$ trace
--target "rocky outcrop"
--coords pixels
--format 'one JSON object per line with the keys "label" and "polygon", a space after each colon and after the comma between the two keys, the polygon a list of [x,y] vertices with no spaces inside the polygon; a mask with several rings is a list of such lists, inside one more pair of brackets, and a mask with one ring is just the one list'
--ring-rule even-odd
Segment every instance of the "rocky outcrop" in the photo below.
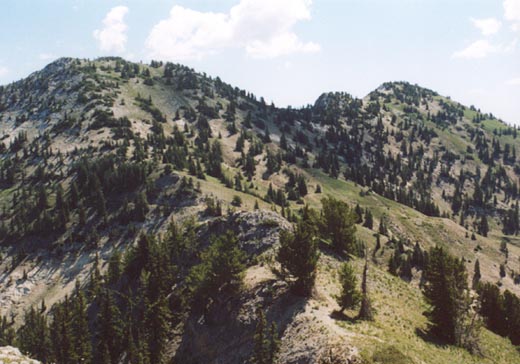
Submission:
{"label": "rocky outcrop", "polygon": [[217,219],[209,223],[207,231],[203,235],[209,240],[210,235],[219,235],[227,230],[231,230],[235,232],[240,242],[240,248],[250,256],[255,256],[264,252],[275,245],[279,240],[279,234],[280,230],[286,230],[291,228],[291,224],[285,219],[273,211],[259,210],[244,212],[237,212],[231,215]]}
{"label": "rocky outcrop", "polygon": [[41,364],[40,362],[29,358],[21,354],[21,352],[16,348],[9,346],[4,347],[0,347],[0,364]]}

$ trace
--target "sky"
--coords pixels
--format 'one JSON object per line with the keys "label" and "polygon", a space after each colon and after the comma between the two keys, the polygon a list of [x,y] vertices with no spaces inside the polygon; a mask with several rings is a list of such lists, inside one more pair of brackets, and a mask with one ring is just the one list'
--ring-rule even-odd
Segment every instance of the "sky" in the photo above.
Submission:
{"label": "sky", "polygon": [[0,0],[0,85],[23,78],[60,57],[96,58],[102,56],[120,56],[129,60],[148,62],[152,59],[182,63],[263,97],[279,106],[299,107],[314,102],[322,92],[344,91],[361,98],[383,83],[389,81],[408,81],[434,90],[466,105],[473,105],[510,123],[520,125],[520,0],[212,0]]}

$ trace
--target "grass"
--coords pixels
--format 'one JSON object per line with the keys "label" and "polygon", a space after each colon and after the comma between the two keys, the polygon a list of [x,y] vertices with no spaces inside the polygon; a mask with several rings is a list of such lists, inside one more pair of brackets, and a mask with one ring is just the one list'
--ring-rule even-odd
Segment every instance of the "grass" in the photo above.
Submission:
{"label": "grass", "polygon": [[[374,322],[361,322],[337,321],[337,325],[354,334],[352,344],[359,348],[362,357],[365,363],[382,364],[407,364],[412,363],[443,364],[447,363],[456,364],[519,363],[520,355],[515,347],[506,339],[500,337],[486,330],[482,330],[481,341],[484,356],[475,356],[460,348],[446,345],[441,345],[430,340],[421,333],[427,331],[427,320],[423,314],[427,307],[418,288],[412,283],[407,283],[377,267],[371,267],[369,275],[369,287],[373,304],[376,311],[376,318]],[[357,271],[361,274],[362,262],[358,261],[356,265]]]}

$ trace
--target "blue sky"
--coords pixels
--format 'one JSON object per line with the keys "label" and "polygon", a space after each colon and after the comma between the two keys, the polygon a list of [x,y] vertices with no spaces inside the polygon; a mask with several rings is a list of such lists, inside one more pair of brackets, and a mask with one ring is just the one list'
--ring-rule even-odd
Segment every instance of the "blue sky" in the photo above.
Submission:
{"label": "blue sky", "polygon": [[300,106],[312,102],[324,91],[345,91],[361,98],[385,81],[406,80],[435,90],[467,105],[472,104],[511,123],[520,124],[520,35],[520,0],[209,0],[2,0],[0,19],[0,85],[25,77],[58,57],[67,56],[90,58],[107,55],[117,55],[134,61],[160,59],[183,63],[274,101],[278,105]]}

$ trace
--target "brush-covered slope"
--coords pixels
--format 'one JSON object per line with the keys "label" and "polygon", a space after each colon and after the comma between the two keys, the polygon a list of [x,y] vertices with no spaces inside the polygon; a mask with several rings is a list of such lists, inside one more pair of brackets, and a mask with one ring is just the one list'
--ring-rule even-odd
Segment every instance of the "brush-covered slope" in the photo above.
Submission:
{"label": "brush-covered slope", "polygon": [[[283,325],[281,355],[288,362],[326,360],[327,350],[341,347],[339,355],[354,361],[393,362],[377,358],[403,354],[402,363],[485,362],[502,355],[502,362],[514,362],[518,356],[508,341],[485,331],[487,359],[475,358],[462,350],[436,346],[418,335],[426,327],[424,302],[417,284],[422,273],[414,267],[409,284],[385,272],[390,257],[399,256],[397,275],[408,275],[407,265],[417,246],[424,250],[440,244],[459,257],[464,257],[471,277],[476,259],[480,264],[482,279],[519,294],[520,253],[518,204],[520,163],[515,153],[520,144],[516,129],[472,107],[466,107],[427,89],[401,82],[385,84],[361,100],[344,93],[325,93],[312,105],[300,109],[278,108],[247,92],[183,66],[159,62],[148,65],[128,62],[115,57],[94,60],[62,59],[16,83],[0,87],[0,241],[3,255],[0,264],[0,313],[12,315],[18,323],[27,307],[45,302],[48,308],[72,292],[77,279],[86,288],[98,257],[102,273],[115,252],[124,252],[138,240],[139,231],[162,235],[171,219],[181,223],[194,220],[202,231],[226,215],[230,226],[245,220],[250,228],[289,225],[278,213],[291,220],[304,204],[319,208],[322,196],[330,195],[359,207],[358,237],[374,251],[378,231],[382,246],[375,255],[372,281],[377,311],[376,323],[349,324],[330,315],[335,308],[337,257],[322,256],[317,293],[309,302],[292,296],[255,256],[272,253],[276,238],[259,251],[252,250],[244,294],[229,301],[232,317],[220,318],[221,328],[201,327],[196,318],[188,318],[171,344],[171,357],[187,358],[189,353],[203,352],[210,362],[240,362],[249,354],[255,319],[254,305],[266,304],[268,319]],[[242,241],[254,245],[266,237],[244,234]],[[229,354],[241,346],[244,357]],[[410,303],[408,311],[402,308],[403,299]],[[210,340],[220,334],[223,342]],[[274,297],[262,297],[264,290]]]}

